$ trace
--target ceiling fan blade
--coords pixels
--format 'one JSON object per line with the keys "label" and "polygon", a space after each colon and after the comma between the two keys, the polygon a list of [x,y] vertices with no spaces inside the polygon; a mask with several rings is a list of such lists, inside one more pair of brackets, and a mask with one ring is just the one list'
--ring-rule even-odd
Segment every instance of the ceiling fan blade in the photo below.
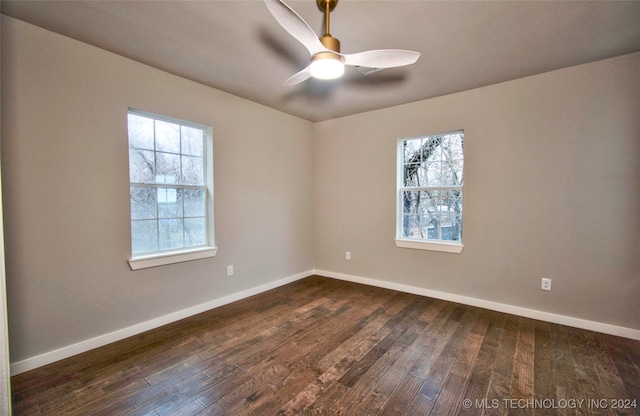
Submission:
{"label": "ceiling fan blade", "polygon": [[285,81],[284,84],[286,86],[292,86],[302,82],[310,78],[311,77],[310,66],[308,66],[292,76]]}
{"label": "ceiling fan blade", "polygon": [[416,62],[420,56],[419,52],[404,50],[372,50],[350,54],[343,54],[345,61],[345,65],[358,66],[373,68],[389,68],[402,66],[412,64]]}
{"label": "ceiling fan blade", "polygon": [[297,13],[281,0],[264,0],[267,7],[276,20],[285,30],[306,47],[312,56],[320,52],[329,51],[320,41],[315,33],[310,27]]}

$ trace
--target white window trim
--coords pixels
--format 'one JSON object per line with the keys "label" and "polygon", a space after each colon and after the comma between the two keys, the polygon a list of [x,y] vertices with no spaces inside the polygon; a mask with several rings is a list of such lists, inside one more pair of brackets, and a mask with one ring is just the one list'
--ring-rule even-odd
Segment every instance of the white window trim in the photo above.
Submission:
{"label": "white window trim", "polygon": [[206,180],[207,228],[207,238],[208,242],[206,246],[192,247],[167,251],[162,251],[132,256],[127,261],[132,271],[165,265],[214,257],[217,253],[217,247],[215,243],[214,210],[213,167],[213,148],[212,127],[171,117],[132,108],[128,108],[127,114],[132,113],[183,125],[187,125],[204,129],[206,135],[204,144],[206,156],[206,165],[204,169],[204,173]]}
{"label": "white window trim", "polygon": [[188,250],[183,250],[179,252],[175,251],[162,253],[156,253],[144,256],[137,256],[128,260],[129,265],[132,270],[136,270],[183,262],[207,258],[214,257],[217,252],[217,247],[200,247],[200,248]]}
{"label": "white window trim", "polygon": [[[396,151],[397,155],[396,166],[397,185],[396,206],[397,213],[396,220],[396,234],[395,243],[397,248],[403,248],[460,254],[463,250],[464,246],[463,242],[453,242],[442,240],[420,240],[405,238],[401,238],[402,234],[402,215],[401,192],[405,189],[401,172],[403,163],[402,154],[402,143],[406,140],[412,139],[412,137],[406,137],[397,139],[397,144]],[[453,130],[445,133],[433,134],[428,136],[436,136],[440,134],[453,134],[457,132],[465,133],[461,128],[460,130]]]}
{"label": "white window trim", "polygon": [[463,251],[464,245],[460,243],[450,243],[433,240],[428,241],[408,239],[404,239],[396,238],[395,241],[397,247],[402,248],[425,250],[459,254]]}

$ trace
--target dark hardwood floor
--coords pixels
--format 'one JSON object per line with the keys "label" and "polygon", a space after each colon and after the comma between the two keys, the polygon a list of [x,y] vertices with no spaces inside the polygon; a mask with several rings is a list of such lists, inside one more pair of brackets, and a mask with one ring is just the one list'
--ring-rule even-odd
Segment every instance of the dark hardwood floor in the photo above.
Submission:
{"label": "dark hardwood floor", "polygon": [[314,276],[294,283],[11,378],[14,415],[254,415],[321,414],[364,415],[515,414],[521,415],[640,414],[640,342],[566,327],[419,296]]}

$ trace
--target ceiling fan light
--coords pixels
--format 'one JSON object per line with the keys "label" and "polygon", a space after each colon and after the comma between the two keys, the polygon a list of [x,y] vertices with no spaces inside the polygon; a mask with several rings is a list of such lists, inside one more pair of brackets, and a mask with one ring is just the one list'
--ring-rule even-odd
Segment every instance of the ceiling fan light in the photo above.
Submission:
{"label": "ceiling fan light", "polygon": [[313,56],[310,68],[310,73],[314,78],[326,80],[335,79],[341,77],[344,73],[344,64],[343,59],[341,56],[331,53],[321,53]]}

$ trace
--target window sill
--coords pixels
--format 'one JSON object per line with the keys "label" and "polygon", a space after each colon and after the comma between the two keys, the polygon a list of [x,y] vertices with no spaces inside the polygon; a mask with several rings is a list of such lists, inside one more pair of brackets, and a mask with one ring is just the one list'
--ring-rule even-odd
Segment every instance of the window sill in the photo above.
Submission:
{"label": "window sill", "polygon": [[132,270],[136,270],[189,261],[212,257],[216,255],[217,251],[217,247],[205,247],[196,249],[177,252],[156,254],[132,258],[128,260],[129,265]]}
{"label": "window sill", "polygon": [[400,248],[406,248],[423,250],[444,252],[458,254],[462,252],[464,245],[459,243],[436,242],[434,241],[424,241],[404,239],[395,239],[396,246]]}

